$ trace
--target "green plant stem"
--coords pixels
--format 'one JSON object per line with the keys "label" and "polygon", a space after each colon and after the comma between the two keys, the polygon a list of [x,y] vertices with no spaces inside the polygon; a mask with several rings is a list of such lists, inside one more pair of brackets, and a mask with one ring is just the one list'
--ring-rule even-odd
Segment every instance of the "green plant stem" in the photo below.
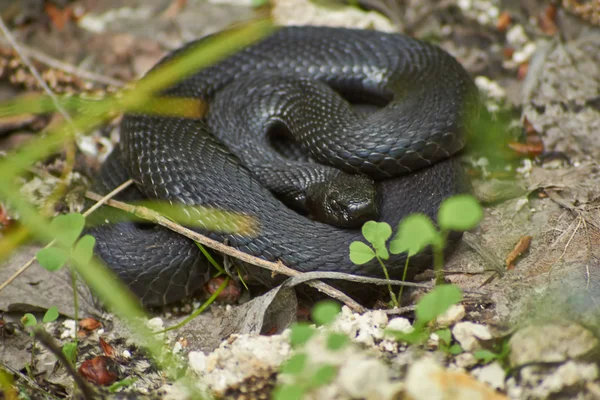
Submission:
{"label": "green plant stem", "polygon": [[[398,308],[398,301],[392,288],[391,284],[388,282],[388,288],[393,306]],[[377,254],[376,258],[381,266],[385,276],[388,281],[389,281],[390,280],[389,275],[387,269],[382,260]]]}
{"label": "green plant stem", "polygon": [[444,257],[443,253],[448,233],[445,230],[440,231],[440,235],[439,239],[434,242],[432,246],[433,248],[434,265],[435,277],[435,284],[439,285],[444,283],[443,274],[444,262],[443,257]]}
{"label": "green plant stem", "polygon": [[[407,254],[402,279],[403,282],[405,282],[410,258],[410,255]],[[398,296],[398,303],[399,305],[402,299],[402,295],[404,286],[400,286],[400,288]]]}
{"label": "green plant stem", "polygon": [[228,284],[231,279],[227,276],[223,282],[215,292],[193,313],[181,322],[175,325],[168,327],[161,331],[156,332],[156,334],[164,333],[182,327],[199,315],[209,306],[213,303],[218,296],[225,288]]}
{"label": "green plant stem", "polygon": [[78,331],[79,321],[78,302],[77,281],[77,277],[75,272],[71,267],[70,271],[71,277],[71,281],[73,293],[74,312],[75,324],[75,335],[74,339],[75,347],[75,355],[74,360],[76,364],[78,349]]}
{"label": "green plant stem", "polygon": [[36,346],[37,342],[35,336],[33,338],[31,353],[30,362],[30,366],[27,370],[28,374],[31,379],[34,379],[34,375],[33,370],[35,367],[34,363],[35,361],[35,354]]}
{"label": "green plant stem", "polygon": [[205,248],[201,243],[195,242],[195,243],[200,250],[213,267],[218,270],[220,274],[225,274],[225,270],[224,269],[212,256]]}

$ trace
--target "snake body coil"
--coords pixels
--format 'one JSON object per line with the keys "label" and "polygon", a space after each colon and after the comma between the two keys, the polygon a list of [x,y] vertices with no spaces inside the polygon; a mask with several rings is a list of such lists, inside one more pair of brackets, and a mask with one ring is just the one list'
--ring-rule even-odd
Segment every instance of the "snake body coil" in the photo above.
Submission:
{"label": "snake body coil", "polygon": [[[288,27],[211,67],[204,69],[162,92],[167,96],[201,99],[209,104],[209,113],[203,120],[143,115],[125,115],[121,127],[121,143],[102,168],[94,188],[105,193],[131,176],[137,187],[125,195],[125,199],[148,198],[192,205],[202,205],[249,214],[258,220],[260,232],[253,237],[194,229],[247,253],[303,271],[323,270],[378,276],[383,274],[376,261],[358,267],[349,260],[348,244],[363,237],[359,229],[343,229],[310,219],[290,209],[280,200],[306,202],[306,187],[318,182],[337,182],[337,174],[361,174],[375,180],[379,218],[394,227],[408,214],[420,211],[434,218],[440,203],[447,197],[465,190],[457,159],[450,157],[463,147],[469,108],[475,102],[476,90],[470,78],[457,61],[437,47],[400,35],[372,31],[317,27]],[[93,227],[97,242],[96,253],[138,294],[147,306],[172,302],[194,291],[205,282],[209,269],[194,243],[166,229],[123,222]],[[396,255],[386,262],[392,277],[401,277],[406,256]],[[378,104],[380,110],[366,115],[356,112],[340,95],[354,103]],[[431,261],[427,253],[411,258],[412,273]]]}

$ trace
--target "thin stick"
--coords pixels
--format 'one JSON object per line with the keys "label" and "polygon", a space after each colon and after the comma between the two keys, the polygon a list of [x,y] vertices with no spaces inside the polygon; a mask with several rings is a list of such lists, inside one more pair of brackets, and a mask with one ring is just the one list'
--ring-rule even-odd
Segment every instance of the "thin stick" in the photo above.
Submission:
{"label": "thin stick", "polygon": [[72,119],[66,110],[62,106],[58,98],[48,86],[30,60],[17,43],[0,16],[0,29],[12,47],[19,56],[43,89],[52,100],[53,103],[56,108],[65,119],[73,128],[76,132],[75,126]]}
{"label": "thin stick", "polygon": [[87,400],[93,400],[95,397],[95,393],[93,390],[76,371],[61,349],[56,344],[51,336],[47,332],[40,328],[34,330],[35,338],[41,343],[56,357],[71,376],[81,391],[83,396]]}
{"label": "thin stick", "polygon": [[[63,71],[72,75],[77,76],[85,80],[92,81],[103,84],[116,87],[122,87],[126,84],[123,81],[89,71],[83,69],[79,67],[69,64],[45,54],[37,49],[26,46],[27,45],[19,44],[20,48],[23,54],[25,54],[38,61],[52,68]],[[10,44],[9,42],[1,38],[0,41],[6,44]]]}
{"label": "thin stick", "polygon": [[[224,254],[235,258],[247,263],[279,273],[288,276],[297,276],[302,273],[284,265],[280,262],[270,262],[248,254],[207,237],[173,222],[155,211],[141,206],[133,206],[113,199],[105,201],[107,205],[113,207],[126,211],[139,217],[153,222],[183,235],[205,246]],[[341,301],[353,310],[357,312],[365,312],[366,308],[361,305],[342,292],[320,281],[314,281],[306,283],[331,297]],[[84,195],[93,200],[98,200],[102,197],[95,193],[89,191]]]}
{"label": "thin stick", "polygon": [[[104,204],[110,199],[131,185],[133,182],[130,178],[129,180],[120,185],[108,194],[100,199],[91,207],[87,211],[82,214],[87,217],[89,215]],[[0,292],[11,283],[36,261],[36,257],[32,257],[12,275],[5,281],[0,285]],[[51,247],[56,241],[54,240],[44,247],[45,248]]]}

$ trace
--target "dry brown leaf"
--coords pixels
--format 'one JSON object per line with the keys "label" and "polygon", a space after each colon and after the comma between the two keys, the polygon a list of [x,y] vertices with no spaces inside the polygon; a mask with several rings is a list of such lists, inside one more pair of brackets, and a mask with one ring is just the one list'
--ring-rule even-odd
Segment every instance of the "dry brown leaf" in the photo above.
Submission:
{"label": "dry brown leaf", "polygon": [[92,331],[97,329],[101,327],[102,325],[100,322],[93,318],[85,318],[81,320],[80,320],[79,324],[80,328],[81,328],[88,331]]}
{"label": "dry brown leaf", "polygon": [[515,268],[514,263],[521,255],[529,249],[532,240],[532,236],[522,236],[511,252],[510,252],[505,261],[506,262],[507,270],[511,270]]}
{"label": "dry brown leaf", "polygon": [[63,9],[61,9],[49,2],[46,2],[44,6],[45,10],[53,24],[59,31],[62,31],[67,23],[68,22],[73,19],[73,11],[71,7],[67,7]]}
{"label": "dry brown leaf", "polygon": [[98,356],[89,360],[85,360],[81,365],[78,372],[89,381],[95,384],[105,386],[114,383],[118,377],[116,363],[111,358],[104,356]]}
{"label": "dry brown leaf", "polygon": [[503,32],[507,29],[511,22],[511,16],[509,12],[505,11],[499,15],[496,27],[498,31]]}
{"label": "dry brown leaf", "polygon": [[115,350],[113,346],[108,343],[102,338],[100,337],[99,339],[100,345],[105,355],[112,358],[115,356]]}

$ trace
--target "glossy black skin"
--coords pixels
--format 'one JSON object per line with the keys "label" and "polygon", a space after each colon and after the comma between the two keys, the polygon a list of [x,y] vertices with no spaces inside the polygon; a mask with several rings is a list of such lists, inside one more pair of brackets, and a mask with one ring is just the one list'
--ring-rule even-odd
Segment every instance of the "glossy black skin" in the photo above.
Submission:
{"label": "glossy black skin", "polygon": [[[377,261],[358,266],[350,262],[348,247],[352,241],[363,239],[360,230],[336,227],[310,218],[357,225],[374,214],[394,228],[409,213],[421,212],[434,218],[443,199],[467,190],[460,165],[453,157],[464,145],[469,110],[476,99],[476,88],[467,73],[451,56],[434,46],[397,34],[335,28],[289,27],[225,60],[186,79],[165,91],[163,95],[201,99],[209,103],[209,115],[202,120],[126,114],[122,122],[120,147],[104,165],[94,187],[104,193],[131,176],[137,185],[127,196],[214,207],[253,216],[261,228],[256,236],[221,233],[217,226],[193,226],[195,230],[249,254],[272,261],[279,261],[299,271],[337,271],[373,276],[383,276]],[[131,222],[98,226],[90,231],[97,237],[97,253],[149,306],[173,302],[203,285],[209,268],[193,243],[163,228],[142,229]],[[291,156],[271,147],[269,136],[275,124],[293,141],[299,155]],[[383,109],[366,116],[354,112],[349,102],[334,94],[331,88],[350,100],[371,103],[385,98]],[[406,255],[392,255],[386,263],[391,278],[402,276]],[[425,253],[412,257],[409,275],[430,264],[431,256]],[[284,197],[297,200],[310,216],[298,214],[280,200]],[[353,187],[356,194],[348,197],[342,187]],[[178,56],[179,50],[166,58]]]}

